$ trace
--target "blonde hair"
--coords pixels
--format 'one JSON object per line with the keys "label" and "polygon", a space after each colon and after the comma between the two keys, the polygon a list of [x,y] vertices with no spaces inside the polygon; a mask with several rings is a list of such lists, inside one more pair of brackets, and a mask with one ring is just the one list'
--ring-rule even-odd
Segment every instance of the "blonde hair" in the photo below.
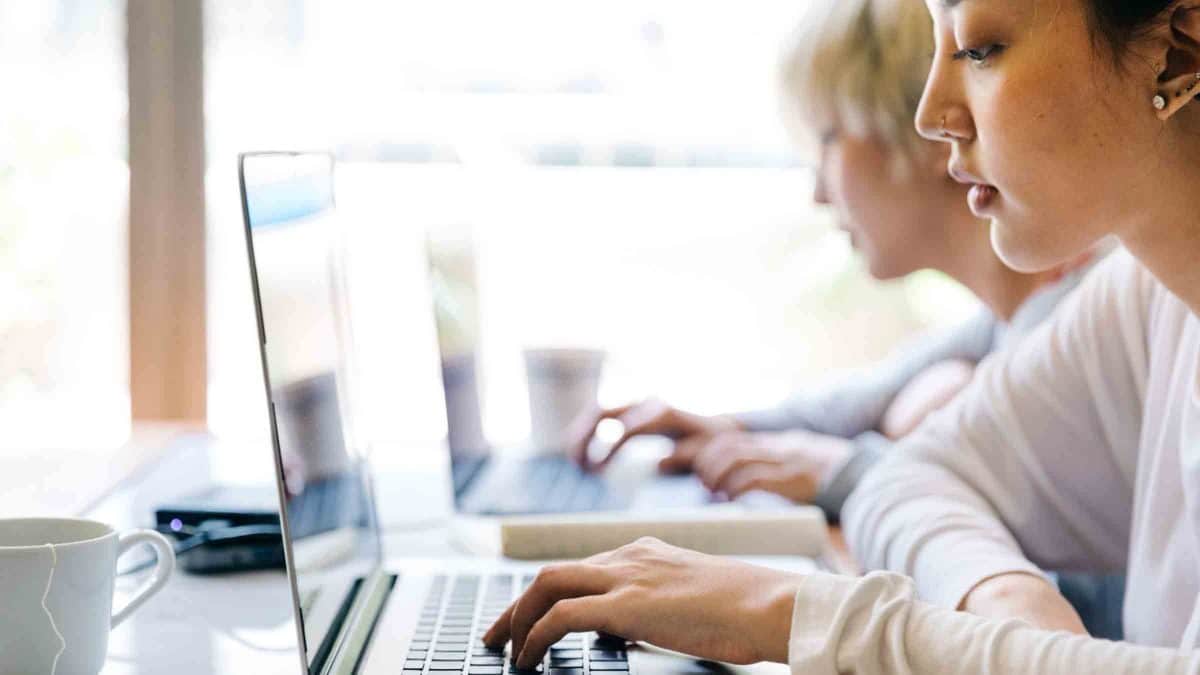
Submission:
{"label": "blonde hair", "polygon": [[934,44],[932,21],[922,0],[817,0],[793,35],[785,54],[781,73],[785,119],[792,130],[810,138],[837,124],[844,132],[863,138],[873,136],[895,151],[902,171],[920,154],[923,142],[914,129],[914,119],[931,63]]}

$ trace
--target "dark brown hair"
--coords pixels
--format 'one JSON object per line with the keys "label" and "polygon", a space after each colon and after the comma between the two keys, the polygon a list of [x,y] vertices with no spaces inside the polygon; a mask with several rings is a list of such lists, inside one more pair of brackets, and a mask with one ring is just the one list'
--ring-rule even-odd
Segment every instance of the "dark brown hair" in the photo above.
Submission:
{"label": "dark brown hair", "polygon": [[1089,10],[1091,28],[1094,40],[1098,40],[1108,47],[1115,60],[1119,63],[1128,51],[1130,44],[1146,34],[1153,26],[1157,18],[1166,14],[1178,0],[1086,0]]}

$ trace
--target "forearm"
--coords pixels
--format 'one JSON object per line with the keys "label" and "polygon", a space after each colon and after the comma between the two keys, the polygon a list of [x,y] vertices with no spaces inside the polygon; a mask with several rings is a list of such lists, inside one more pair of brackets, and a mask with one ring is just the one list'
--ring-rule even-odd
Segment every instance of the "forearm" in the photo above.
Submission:
{"label": "forearm", "polygon": [[960,360],[975,364],[991,351],[996,322],[990,314],[982,312],[970,320],[944,331],[923,335],[897,350],[886,359],[826,387],[795,395],[776,407],[742,413],[735,416],[742,426],[749,431],[781,431],[801,429],[850,439],[867,431],[879,431],[883,417],[893,399],[913,378],[934,364],[950,360]]}
{"label": "forearm", "polygon": [[865,479],[848,501],[842,515],[842,526],[852,553],[865,570],[889,570],[914,578],[921,599],[950,608],[958,607],[967,594],[983,580],[1008,572],[1023,572],[1042,577],[1040,569],[1026,558],[1012,535],[996,516],[985,499],[944,467],[909,459],[880,462]]}
{"label": "forearm", "polygon": [[800,675],[849,672],[906,675],[920,673],[998,675],[1155,673],[1159,674],[1200,673],[1200,659],[1193,653],[1097,640],[1064,632],[1040,630],[1020,621],[991,619],[926,604],[915,599],[911,581],[897,574],[877,573],[858,579],[813,573],[801,581],[795,597],[789,647],[789,660],[793,673]]}

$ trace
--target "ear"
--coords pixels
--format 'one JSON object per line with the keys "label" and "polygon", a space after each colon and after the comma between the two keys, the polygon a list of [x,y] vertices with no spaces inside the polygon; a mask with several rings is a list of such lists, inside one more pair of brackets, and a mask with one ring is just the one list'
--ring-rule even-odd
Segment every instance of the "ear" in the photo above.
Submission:
{"label": "ear", "polygon": [[1158,71],[1157,95],[1161,97],[1165,105],[1160,109],[1155,105],[1160,120],[1167,120],[1200,94],[1200,0],[1186,0],[1170,12],[1169,24],[1163,32],[1165,56]]}

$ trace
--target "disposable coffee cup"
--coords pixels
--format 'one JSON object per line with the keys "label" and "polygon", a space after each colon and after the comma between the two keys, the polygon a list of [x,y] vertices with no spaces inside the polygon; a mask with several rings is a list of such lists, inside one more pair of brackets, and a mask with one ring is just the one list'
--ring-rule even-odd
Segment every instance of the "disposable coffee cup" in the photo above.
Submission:
{"label": "disposable coffee cup", "polygon": [[574,348],[531,348],[524,351],[529,400],[532,444],[538,451],[561,451],[565,446],[569,429],[577,417],[584,411],[595,407],[605,354],[602,350]]}
{"label": "disposable coffee cup", "polygon": [[[44,673],[58,675],[96,675],[105,663],[109,632],[163,587],[174,570],[175,559],[171,543],[162,535],[149,529],[118,532],[104,523],[79,519],[31,518],[23,519],[0,519],[0,673]],[[148,544],[156,550],[157,564],[149,578],[117,612],[112,611],[117,558],[139,544]]]}

